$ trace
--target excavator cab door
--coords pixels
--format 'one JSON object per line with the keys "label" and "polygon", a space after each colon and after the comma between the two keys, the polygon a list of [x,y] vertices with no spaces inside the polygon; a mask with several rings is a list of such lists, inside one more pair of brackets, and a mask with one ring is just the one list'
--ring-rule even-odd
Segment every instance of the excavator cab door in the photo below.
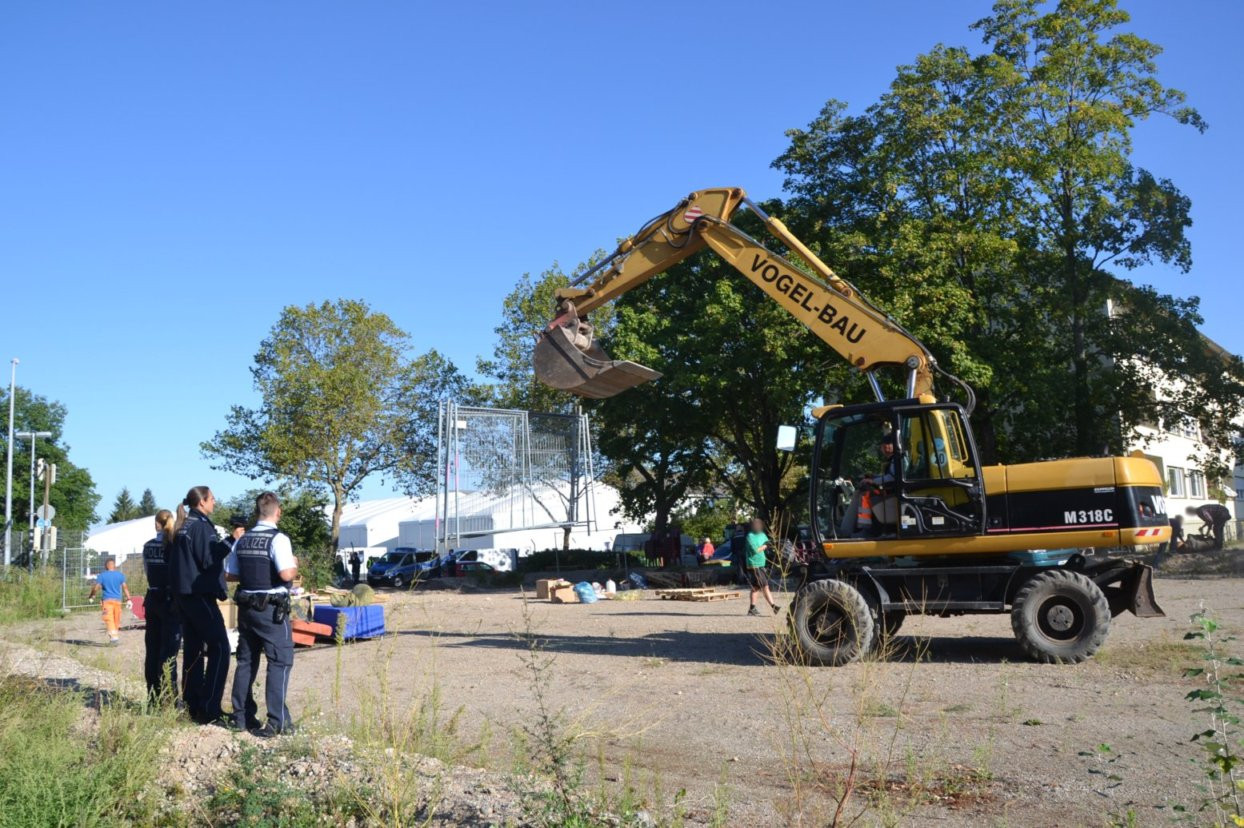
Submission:
{"label": "excavator cab door", "polygon": [[813,463],[812,504],[813,520],[822,539],[840,541],[981,534],[985,525],[985,499],[976,452],[962,407],[952,404],[920,404],[914,400],[834,408],[826,412],[817,426]]}

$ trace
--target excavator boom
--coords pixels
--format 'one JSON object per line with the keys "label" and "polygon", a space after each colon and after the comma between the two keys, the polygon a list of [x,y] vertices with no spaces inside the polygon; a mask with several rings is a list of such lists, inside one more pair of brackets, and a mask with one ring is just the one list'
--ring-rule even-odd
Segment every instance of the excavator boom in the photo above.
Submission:
{"label": "excavator boom", "polygon": [[[935,361],[922,344],[840,278],[778,220],[765,214],[738,188],[716,188],[693,192],[673,209],[653,219],[569,288],[558,291],[557,316],[541,335],[532,358],[537,378],[547,385],[587,397],[607,397],[660,376],[658,372],[631,362],[610,360],[595,341],[586,314],[638,286],[708,246],[869,378],[878,399],[883,399],[874,371],[878,368],[897,367],[906,371],[908,398],[931,393]],[[731,223],[732,215],[742,206],[759,216],[767,230],[805,263],[807,269],[795,266]]]}

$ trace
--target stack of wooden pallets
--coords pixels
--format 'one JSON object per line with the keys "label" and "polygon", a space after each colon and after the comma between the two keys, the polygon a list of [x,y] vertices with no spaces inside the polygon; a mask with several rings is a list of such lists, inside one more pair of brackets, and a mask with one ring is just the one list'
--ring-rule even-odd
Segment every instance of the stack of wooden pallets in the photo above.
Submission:
{"label": "stack of wooden pallets", "polygon": [[708,587],[695,588],[661,589],[656,590],[655,594],[662,599],[671,600],[706,602],[733,599],[739,597],[739,592]]}

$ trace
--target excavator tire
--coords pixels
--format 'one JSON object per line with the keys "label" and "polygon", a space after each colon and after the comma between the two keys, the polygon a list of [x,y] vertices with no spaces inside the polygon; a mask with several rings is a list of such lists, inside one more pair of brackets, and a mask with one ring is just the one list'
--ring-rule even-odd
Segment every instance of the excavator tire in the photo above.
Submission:
{"label": "excavator tire", "polygon": [[856,588],[845,582],[834,579],[812,581],[801,589],[795,598],[791,621],[802,654],[810,663],[831,666],[846,664],[856,660],[868,651],[872,645],[874,634],[873,615],[864,597]]}
{"label": "excavator tire", "polygon": [[1111,620],[1110,608],[1106,598],[1097,584],[1081,573],[1063,569],[1053,569],[1035,575],[1021,587],[1014,600],[1011,616],[1013,631],[1023,650],[1034,659],[1046,663],[1080,663],[1092,656],[1106,639]]}

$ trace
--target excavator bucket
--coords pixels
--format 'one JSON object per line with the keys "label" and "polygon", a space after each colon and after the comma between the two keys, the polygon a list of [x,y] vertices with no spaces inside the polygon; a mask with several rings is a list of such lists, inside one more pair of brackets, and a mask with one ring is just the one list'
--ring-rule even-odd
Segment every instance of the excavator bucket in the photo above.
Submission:
{"label": "excavator bucket", "polygon": [[547,386],[589,398],[607,398],[633,387],[660,377],[660,373],[631,361],[612,361],[598,345],[592,344],[586,352],[575,345],[573,332],[567,327],[556,325],[546,330],[540,337],[533,354],[533,366],[537,379]]}
{"label": "excavator bucket", "polygon": [[1141,564],[1136,564],[1130,576],[1130,582],[1125,586],[1131,597],[1131,604],[1129,608],[1137,617],[1163,617],[1165,614],[1157,604],[1153,589],[1152,578],[1152,569],[1149,565]]}

